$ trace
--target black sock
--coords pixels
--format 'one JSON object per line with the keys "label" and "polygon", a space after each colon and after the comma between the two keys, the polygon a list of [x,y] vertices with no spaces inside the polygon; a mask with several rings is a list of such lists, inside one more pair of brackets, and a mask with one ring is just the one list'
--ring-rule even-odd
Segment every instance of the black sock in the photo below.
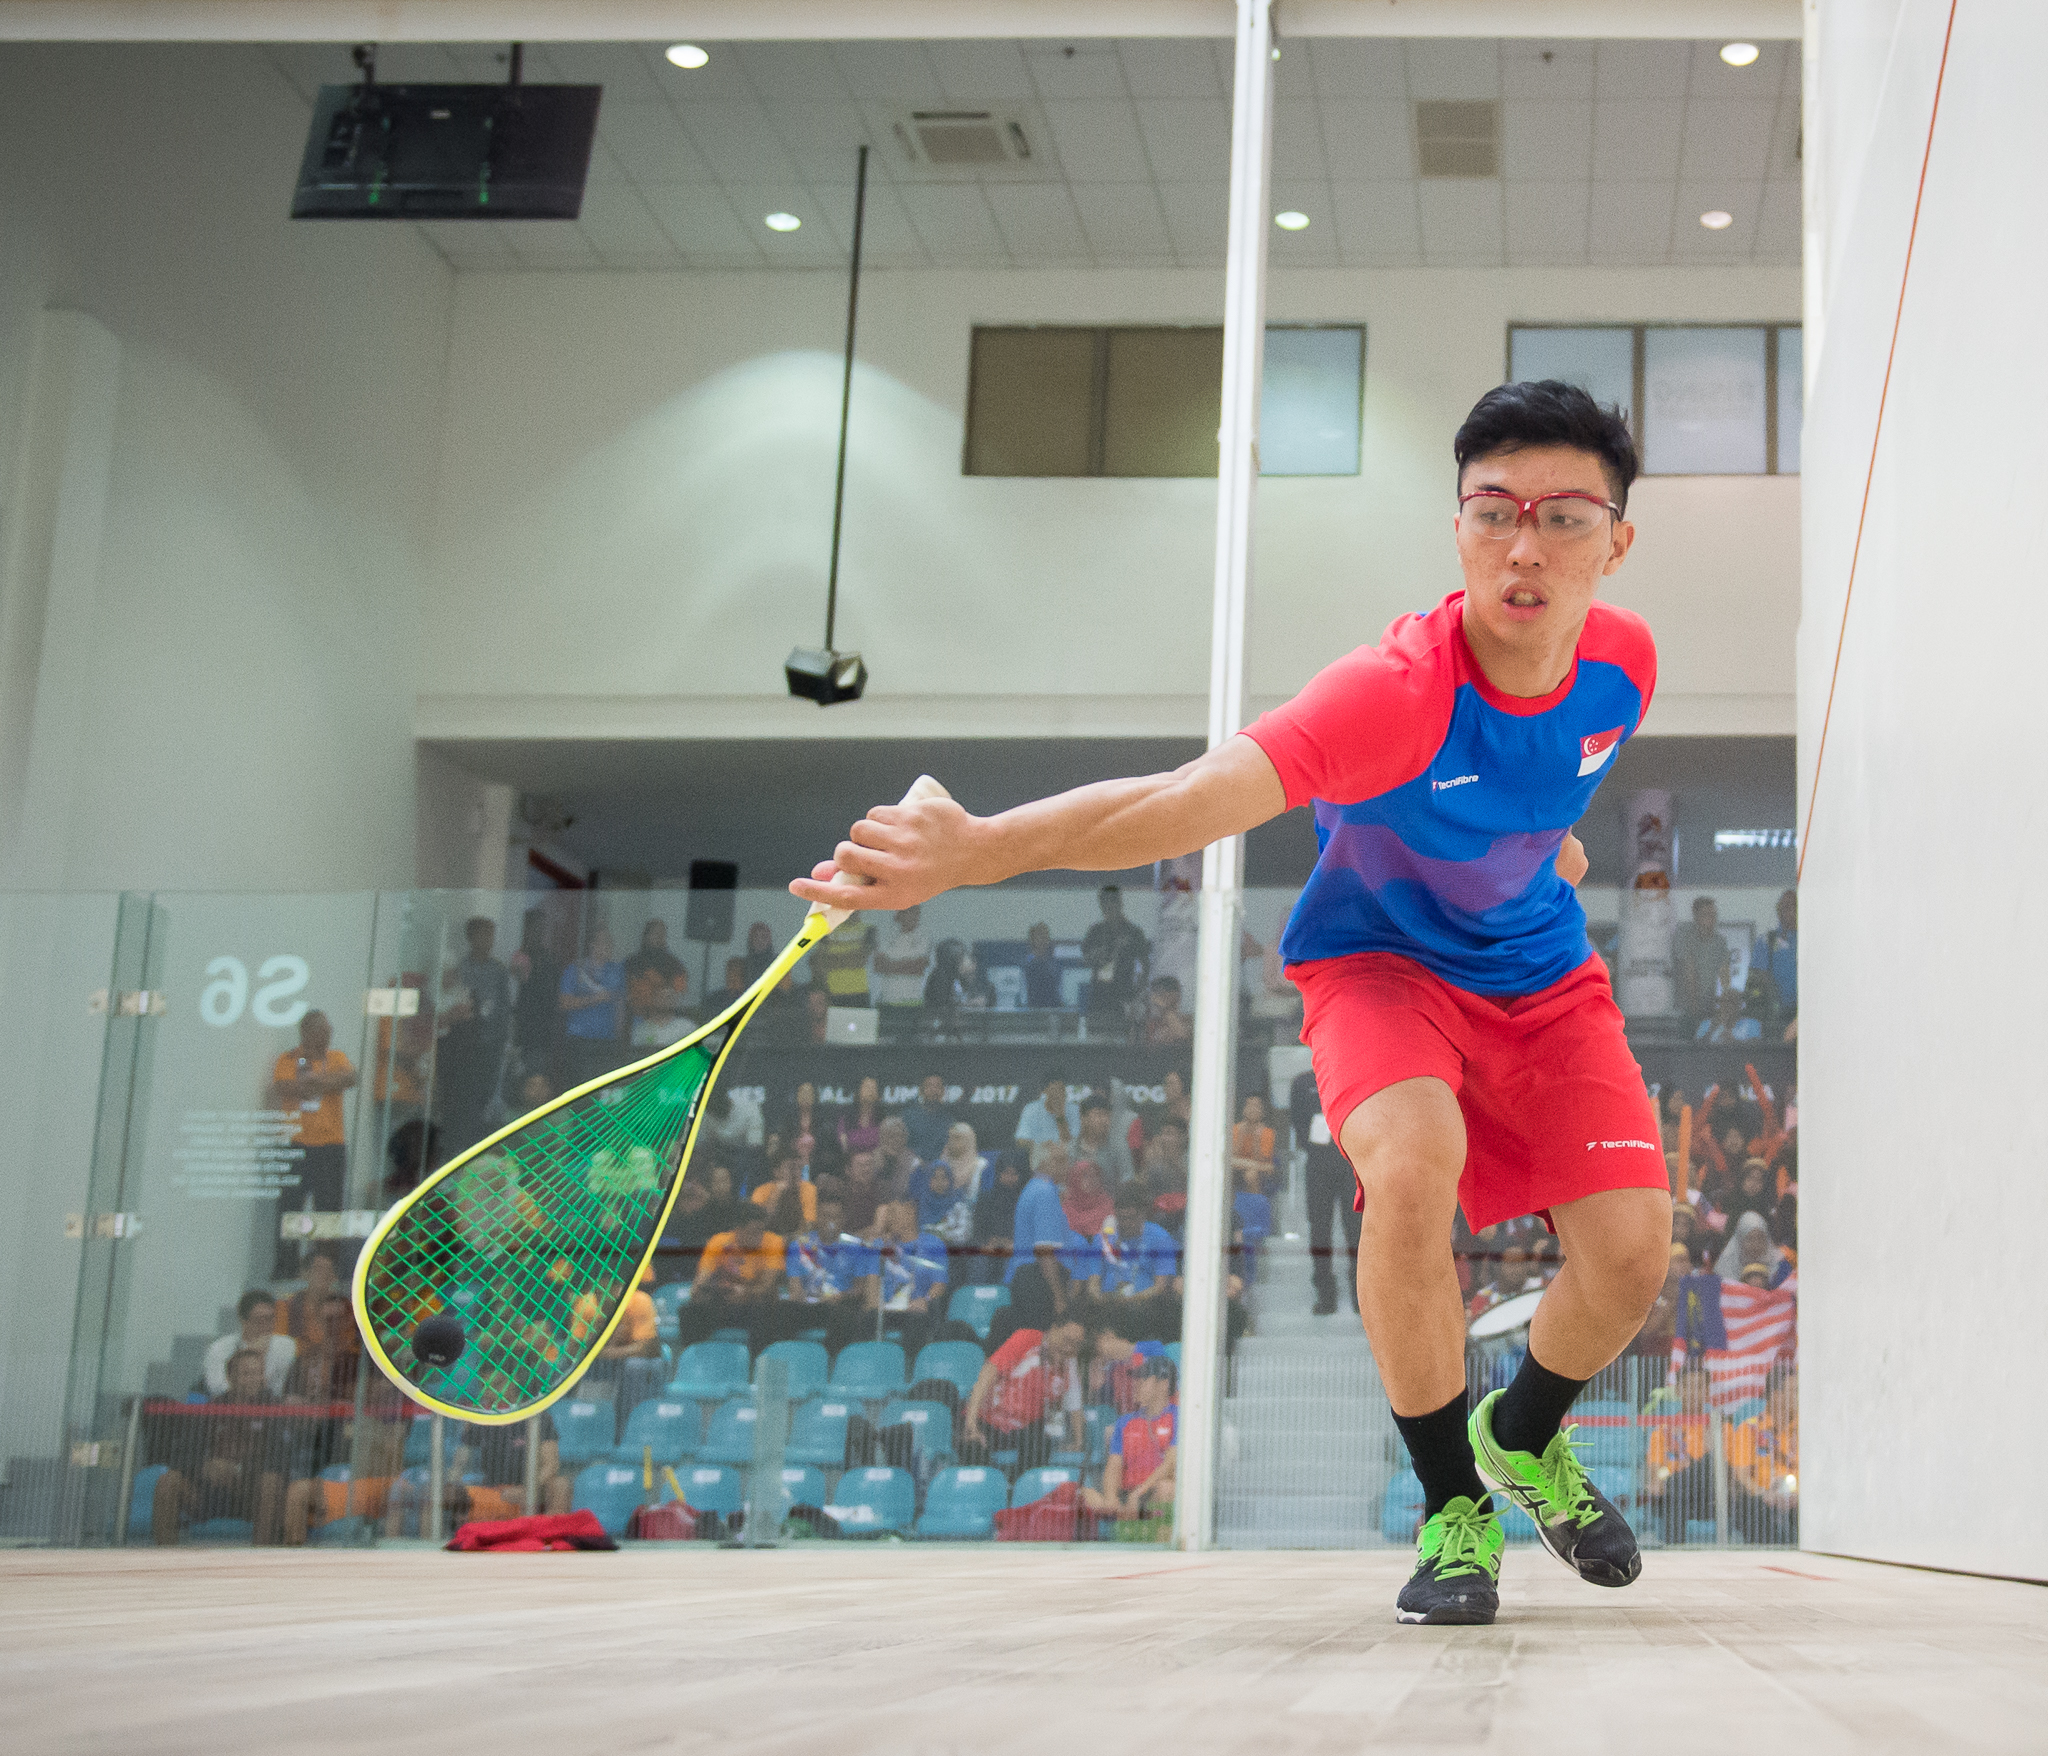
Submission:
{"label": "black sock", "polygon": [[1451,1401],[1432,1413],[1407,1418],[1396,1413],[1394,1418],[1425,1494],[1425,1516],[1433,1516],[1452,1498],[1463,1496],[1478,1504],[1487,1504],[1487,1490],[1477,1472],[1467,1428],[1466,1392],[1462,1389]]}
{"label": "black sock", "polygon": [[1520,1369],[1492,1410],[1491,1425],[1495,1441],[1504,1449],[1528,1451],[1540,1457],[1557,1434],[1565,1414],[1587,1381],[1563,1377],[1540,1364],[1531,1352],[1526,1354]]}

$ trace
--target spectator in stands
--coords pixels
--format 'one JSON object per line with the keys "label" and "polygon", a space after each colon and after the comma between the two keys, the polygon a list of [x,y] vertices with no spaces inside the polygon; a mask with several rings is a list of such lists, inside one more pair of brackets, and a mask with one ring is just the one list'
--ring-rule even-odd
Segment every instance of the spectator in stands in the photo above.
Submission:
{"label": "spectator in stands", "polygon": [[920,1229],[917,1204],[910,1201],[885,1202],[863,1263],[862,1304],[871,1319],[879,1302],[884,1329],[902,1340],[906,1359],[913,1359],[942,1317],[949,1288],[947,1248],[943,1240]]}
{"label": "spectator in stands", "polygon": [[774,961],[777,949],[773,933],[767,922],[757,921],[749,925],[745,955],[746,983],[750,984],[764,974]]}
{"label": "spectator in stands", "polygon": [[1100,1173],[1104,1184],[1112,1193],[1119,1190],[1137,1174],[1128,1141],[1117,1133],[1112,1124],[1113,1112],[1110,1100],[1093,1093],[1079,1105],[1079,1127],[1072,1152],[1075,1161],[1092,1163]]}
{"label": "spectator in stands", "polygon": [[1009,1279],[1008,1269],[1013,1253],[1017,1208],[1030,1174],[1020,1148],[999,1155],[976,1201],[973,1239],[977,1257],[972,1271],[974,1284],[991,1284]]}
{"label": "spectator in stands", "polygon": [[1172,1516],[1177,1450],[1177,1403],[1174,1399],[1175,1369],[1171,1359],[1162,1353],[1141,1358],[1132,1368],[1139,1407],[1119,1420],[1110,1434],[1107,1457],[1100,1488],[1083,1488],[1082,1503],[1089,1511],[1119,1519]]}
{"label": "spectator in stands", "polygon": [[707,1339],[721,1327],[745,1327],[755,1348],[779,1338],[775,1316],[776,1296],[787,1269],[784,1237],[767,1231],[766,1215],[750,1205],[731,1231],[714,1236],[705,1246],[689,1301],[678,1310],[678,1339],[684,1346]]}
{"label": "spectator in stands", "polygon": [[1276,1178],[1276,1132],[1268,1123],[1265,1098],[1258,1094],[1249,1094],[1243,1099],[1240,1120],[1232,1127],[1231,1169],[1243,1178],[1245,1188],[1254,1194],[1261,1194]]}
{"label": "spectator in stands", "polygon": [[744,995],[749,985],[745,958],[734,954],[725,960],[721,983],[707,994],[704,1005],[706,1019],[716,1017]]}
{"label": "spectator in stands", "polygon": [[1064,1075],[1050,1071],[1042,1081],[1040,1095],[1023,1106],[1016,1125],[1015,1140],[1018,1145],[1033,1149],[1052,1141],[1071,1144],[1079,1133],[1079,1102],[1070,1096]]}
{"label": "spectator in stands", "polygon": [[1672,1228],[1674,1246],[1685,1249],[1690,1264],[1696,1268],[1704,1262],[1705,1230],[1691,1201],[1674,1198]]}
{"label": "spectator in stands", "polygon": [[519,985],[512,1007],[512,1031],[522,1069],[530,1073],[550,1073],[554,1068],[563,1019],[558,1000],[563,967],[550,947],[546,910],[531,907],[523,917],[521,946],[511,959],[509,972]]}
{"label": "spectator in stands", "polygon": [[667,923],[657,918],[646,922],[640,948],[623,963],[630,1040],[635,1047],[650,1048],[671,1044],[695,1025],[688,1008],[688,976],[686,968],[669,948]]}
{"label": "spectator in stands", "polygon": [[872,1339],[872,1310],[865,1304],[861,1291],[867,1246],[846,1232],[838,1197],[821,1193],[814,1227],[789,1241],[786,1257],[789,1327],[796,1330],[825,1327],[829,1345],[837,1348],[864,1335]]}
{"label": "spectator in stands", "polygon": [[1142,1041],[1149,1046],[1181,1044],[1192,1040],[1192,1021],[1182,1009],[1182,987],[1177,977],[1163,974],[1149,984],[1140,1036]]}
{"label": "spectator in stands", "polygon": [[[1340,1277],[1356,1309],[1356,1259],[1361,1221],[1352,1204],[1356,1180],[1326,1121],[1312,1071],[1304,1071],[1291,1082],[1289,1108],[1294,1145],[1306,1151],[1305,1189],[1308,1212],[1315,1315],[1331,1315],[1337,1310]],[[1334,1242],[1333,1213],[1343,1227],[1345,1241],[1341,1254]]]}
{"label": "spectator in stands", "polygon": [[815,1223],[817,1210],[817,1190],[815,1185],[803,1177],[803,1162],[794,1150],[784,1149],[772,1169],[770,1179],[752,1191],[749,1200],[769,1214],[772,1224],[778,1207],[786,1203],[794,1203],[801,1227]]}
{"label": "spectator in stands", "polygon": [[1185,1135],[1191,1122],[1191,1104],[1186,1075],[1177,1069],[1169,1069],[1162,1078],[1162,1102],[1144,1106],[1140,1114],[1144,1137],[1148,1144],[1162,1126],[1170,1122],[1177,1123]]}
{"label": "spectator in stands", "polygon": [[[821,1139],[827,1131],[829,1112],[821,1105],[815,1084],[807,1080],[798,1083],[789,1099],[772,1110],[766,1124],[787,1141],[806,1135]],[[818,1168],[813,1160],[814,1172]]]}
{"label": "spectator in stands", "polygon": [[835,1121],[835,1133],[842,1151],[849,1156],[863,1152],[873,1152],[880,1143],[882,1117],[879,1081],[874,1076],[863,1076],[858,1085],[854,1104],[841,1112]]}
{"label": "spectator in stands", "polygon": [[[451,1444],[444,1463],[444,1518],[450,1532],[467,1520],[501,1520],[526,1513],[526,1453],[536,1424],[523,1421],[506,1425],[465,1425],[449,1431]],[[536,1463],[536,1510],[567,1511],[574,1483],[561,1472],[558,1445],[550,1419],[544,1414],[537,1419],[541,1445]],[[423,1514],[426,1499],[425,1484],[408,1484],[402,1476],[392,1484],[384,1522],[385,1537],[400,1537],[407,1514]],[[464,1480],[473,1473],[482,1479],[472,1486]]]}
{"label": "spectator in stands", "polygon": [[1255,1277],[1259,1251],[1274,1229],[1270,1200],[1258,1191],[1245,1171],[1233,1172],[1235,1187],[1232,1203],[1232,1261],[1235,1271],[1247,1281]]}
{"label": "spectator in stands", "polygon": [[880,1184],[878,1156],[872,1151],[858,1151],[848,1159],[843,1198],[844,1221],[849,1231],[864,1234],[873,1227],[886,1192]]}
{"label": "spectator in stands", "polygon": [[253,1525],[253,1542],[265,1545],[279,1540],[289,1458],[289,1424],[266,1410],[279,1399],[268,1383],[268,1366],[263,1349],[251,1345],[223,1361],[224,1381],[212,1399],[224,1412],[204,1420],[199,1437],[204,1453],[193,1473],[171,1468],[158,1480],[152,1505],[152,1536],[160,1546],[179,1542],[183,1524],[233,1518]]}
{"label": "spectator in stands", "polygon": [[[331,1248],[314,1249],[305,1263],[305,1289],[289,1297],[277,1307],[276,1331],[292,1338],[301,1352],[326,1347],[339,1339],[328,1334],[328,1300],[340,1295],[340,1278]],[[356,1337],[351,1322],[344,1347]]]}
{"label": "spectator in stands", "polygon": [[[1117,1196],[1113,1226],[1096,1237],[1086,1279],[1090,1305],[1119,1332],[1138,1338],[1157,1338],[1175,1326],[1182,1294],[1179,1245],[1170,1233],[1151,1219],[1150,1200],[1140,1184],[1131,1184]],[[1074,1272],[1080,1276],[1079,1251]]]}
{"label": "spectator in stands", "polygon": [[[289,1117],[285,1131],[297,1152],[293,1181],[278,1198],[277,1214],[307,1208],[316,1213],[336,1213],[342,1210],[347,1162],[342,1094],[355,1086],[359,1076],[347,1055],[332,1046],[332,1025],[324,1011],[309,1010],[299,1020],[299,1046],[277,1057],[269,1090],[269,1104]],[[284,1278],[294,1271],[299,1253],[273,1224],[273,1277]]]}
{"label": "spectator in stands", "polygon": [[1154,1197],[1155,1218],[1178,1238],[1182,1229],[1187,1202],[1187,1135],[1182,1125],[1172,1120],[1162,1121],[1147,1146],[1140,1170],[1141,1181]]}
{"label": "spectator in stands", "polygon": [[947,1085],[943,1075],[928,1072],[920,1081],[916,1099],[903,1110],[902,1117],[911,1150],[919,1162],[928,1162],[945,1152],[953,1117],[945,1101]]}
{"label": "spectator in stands", "polygon": [[1784,1251],[1772,1241],[1767,1221],[1756,1211],[1743,1211],[1735,1223],[1732,1235],[1715,1263],[1715,1272],[1724,1280],[1740,1279],[1748,1267],[1759,1266],[1765,1270],[1767,1285],[1774,1285],[1789,1268]]}
{"label": "spectator in stands", "polygon": [[383,1186],[386,1199],[394,1201],[415,1188],[427,1173],[438,1168],[445,1160],[439,1129],[423,1119],[417,1117],[402,1124],[392,1132],[386,1147],[387,1168]]}
{"label": "spectator in stands", "polygon": [[762,1173],[769,1162],[763,1153],[765,1125],[759,1103],[742,1087],[733,1092],[716,1085],[705,1102],[699,1140],[720,1147],[749,1182]]}
{"label": "spectator in stands", "polygon": [[336,1483],[317,1478],[316,1468],[295,1467],[284,1500],[282,1539],[286,1546],[303,1546],[312,1530],[346,1516],[374,1519],[384,1508],[389,1488],[401,1472],[408,1419],[407,1406],[393,1385],[380,1374],[372,1374],[363,1399],[360,1423],[353,1412],[334,1425],[334,1436],[323,1463],[348,1462],[351,1479]]}
{"label": "spectator in stands", "polygon": [[1694,1029],[1712,1013],[1716,999],[1728,985],[1732,954],[1727,939],[1717,931],[1718,911],[1715,900],[1704,896],[1694,899],[1691,920],[1673,930],[1671,956],[1677,1000],[1689,1030]]}
{"label": "spectator in stands", "polygon": [[1796,1365],[1782,1360],[1771,1368],[1766,1380],[1763,1409],[1734,1427],[1727,1438],[1727,1458],[1730,1477],[1730,1522],[1749,1542],[1796,1546],[1798,1537],[1798,1410]]}
{"label": "spectator in stands", "polygon": [[1694,1362],[1682,1367],[1678,1375],[1679,1410],[1676,1415],[1660,1417],[1649,1438],[1643,1477],[1643,1498],[1659,1516],[1665,1541],[1673,1546],[1685,1541],[1687,1520],[1712,1518],[1714,1506],[1710,1423],[1720,1418],[1708,1407],[1711,1382],[1705,1366]]}
{"label": "spectator in stands", "polygon": [[466,956],[442,976],[442,1004],[437,1015],[441,1031],[435,1069],[435,1102],[454,1151],[470,1146],[487,1132],[511,1037],[513,992],[510,970],[493,956],[496,925],[488,916],[474,916],[465,923]]}
{"label": "spectator in stands", "polygon": [[1054,1450],[1081,1450],[1084,1442],[1081,1354],[1089,1336],[1079,1316],[1067,1315],[1045,1330],[1017,1328],[984,1364],[962,1413],[960,1454],[965,1463],[987,1464],[993,1451],[1017,1451],[1019,1468],[1043,1467]]}
{"label": "spectator in stands", "polygon": [[567,968],[561,977],[559,1004],[564,1017],[566,1078],[572,1086],[599,1076],[619,1064],[625,982],[622,965],[616,960],[610,931],[600,923],[590,931],[584,956]]}
{"label": "spectator in stands", "polygon": [[957,1121],[947,1130],[942,1157],[951,1170],[954,1188],[974,1201],[978,1201],[986,1179],[991,1155],[981,1152],[973,1126]]}
{"label": "spectator in stands", "polygon": [[1082,942],[1082,960],[1090,972],[1087,1006],[1089,1017],[1106,1029],[1127,1028],[1149,966],[1151,947],[1146,935],[1124,916],[1120,887],[1103,886],[1098,897],[1101,918],[1090,927]]}
{"label": "spectator in stands", "polygon": [[708,1177],[686,1174],[663,1232],[657,1255],[662,1281],[695,1281],[703,1251],[713,1237],[729,1229],[735,1216],[720,1210],[713,1197]]}
{"label": "spectator in stands", "polygon": [[[621,1423],[638,1403],[657,1393],[661,1386],[663,1366],[656,1309],[647,1288],[654,1283],[652,1267],[642,1271],[639,1283],[627,1293],[618,1325],[588,1370],[588,1382],[616,1384],[615,1407]],[[588,1291],[575,1303],[570,1332],[578,1344],[590,1339],[601,1326],[604,1314],[596,1294]]]}
{"label": "spectator in stands", "polygon": [[1762,936],[1752,954],[1752,970],[1761,973],[1766,980],[1771,1022],[1788,1028],[1796,1017],[1798,1006],[1797,961],[1798,937],[1796,889],[1787,888],[1776,901],[1777,925]]}
{"label": "spectator in stands", "polygon": [[1061,969],[1055,954],[1049,925],[1043,921],[1031,924],[1027,937],[1027,954],[1021,966],[1025,987],[1024,1005],[1031,1010],[1060,1010],[1063,1005]]}
{"label": "spectator in stands", "polygon": [[1057,1253],[1067,1250],[1070,1230],[1060,1198],[1071,1167],[1067,1148],[1055,1139],[1039,1147],[1033,1157],[1033,1175],[1019,1198],[1015,1211],[1014,1256],[1009,1276],[1013,1281],[1018,1268],[1039,1250],[1047,1247]]}
{"label": "spectator in stands", "polygon": [[1093,1242],[1113,1213],[1113,1197],[1105,1186],[1100,1170],[1091,1159],[1070,1159],[1066,1176],[1061,1186],[1061,1208],[1069,1226],[1082,1238]]}
{"label": "spectator in stands", "polygon": [[921,907],[914,906],[897,912],[888,925],[878,932],[872,956],[872,992],[875,1004],[883,1008],[915,1008],[923,1004],[926,979],[932,968],[932,943],[921,927]]}
{"label": "spectator in stands", "polygon": [[1693,1268],[1686,1245],[1674,1242],[1670,1247],[1666,1280],[1628,1351],[1643,1358],[1668,1359],[1675,1333],[1682,1295],[1681,1283]]}
{"label": "spectator in stands", "polygon": [[829,1006],[866,1008],[871,1004],[870,965],[877,937],[875,928],[862,917],[841,926],[809,954],[814,992],[821,992]]}
{"label": "spectator in stands", "polygon": [[204,1388],[215,1397],[223,1396],[229,1388],[229,1362],[238,1352],[253,1352],[263,1363],[263,1381],[270,1398],[282,1395],[298,1352],[297,1344],[290,1336],[278,1333],[278,1308],[274,1295],[262,1289],[249,1289],[238,1300],[239,1331],[222,1336],[209,1346],[202,1364]]}
{"label": "spectator in stands", "polygon": [[907,1126],[900,1115],[884,1115],[879,1127],[876,1151],[879,1181],[891,1199],[902,1199],[908,1195],[918,1161],[910,1145]]}
{"label": "spectator in stands", "polygon": [[955,1251],[961,1254],[963,1270],[965,1254],[974,1237],[975,1200],[968,1190],[955,1182],[953,1168],[944,1157],[920,1167],[913,1177],[910,1195],[916,1206],[921,1229],[947,1243],[950,1262]]}
{"label": "spectator in stands", "polygon": [[1728,988],[1711,1001],[1709,1015],[1701,1020],[1695,1031],[1695,1040],[1713,1044],[1724,1044],[1761,1039],[1762,1026],[1756,1018],[1745,1015],[1743,1011],[1744,998],[1740,992]]}

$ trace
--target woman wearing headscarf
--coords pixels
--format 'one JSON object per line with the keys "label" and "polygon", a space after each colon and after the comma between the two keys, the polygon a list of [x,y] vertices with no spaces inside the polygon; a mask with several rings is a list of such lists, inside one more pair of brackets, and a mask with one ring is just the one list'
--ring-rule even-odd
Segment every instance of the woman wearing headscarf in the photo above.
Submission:
{"label": "woman wearing headscarf", "polygon": [[942,1156],[950,1170],[955,1189],[964,1192],[970,1201],[978,1201],[983,1189],[991,1155],[980,1152],[974,1129],[968,1123],[958,1122],[949,1127]]}
{"label": "woman wearing headscarf", "polygon": [[1072,1164],[1061,1192],[1061,1207],[1070,1226],[1085,1240],[1095,1239],[1113,1210],[1113,1198],[1104,1186],[1099,1169],[1092,1160],[1083,1158]]}
{"label": "woman wearing headscarf", "polygon": [[1001,1153],[976,1202],[972,1238],[978,1254],[972,1270],[974,1284],[992,1284],[1001,1280],[1013,1247],[1016,1208],[1027,1179],[1024,1157],[1014,1149]]}
{"label": "woman wearing headscarf", "polygon": [[1714,1271],[1725,1281],[1740,1280],[1746,1265],[1761,1263],[1769,1267],[1771,1277],[1770,1284],[1777,1284],[1780,1269],[1786,1266],[1785,1254],[1771,1239],[1768,1225],[1763,1216],[1754,1212],[1744,1212],[1735,1224],[1733,1235],[1716,1262]]}
{"label": "woman wearing headscarf", "polygon": [[976,1208],[972,1195],[955,1180],[951,1164],[943,1156],[920,1168],[911,1176],[909,1194],[918,1206],[920,1229],[944,1240],[950,1247],[967,1245],[973,1237]]}

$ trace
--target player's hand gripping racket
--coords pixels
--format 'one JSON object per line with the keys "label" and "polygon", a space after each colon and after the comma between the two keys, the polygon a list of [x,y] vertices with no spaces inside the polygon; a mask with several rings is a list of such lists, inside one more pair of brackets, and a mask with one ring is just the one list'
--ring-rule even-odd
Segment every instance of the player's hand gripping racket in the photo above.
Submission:
{"label": "player's hand gripping racket", "polygon": [[[487,1425],[523,1420],[563,1396],[610,1341],[643,1269],[652,1257],[687,1168],[706,1098],[746,1024],[800,959],[848,917],[843,910],[814,909],[799,932],[741,997],[710,1022],[653,1055],[579,1086],[485,1138],[436,1171],[382,1218],[358,1258],[352,1287],[356,1317],[376,1362],[411,1398],[444,1414]],[[920,777],[903,802],[949,796],[931,777]]]}

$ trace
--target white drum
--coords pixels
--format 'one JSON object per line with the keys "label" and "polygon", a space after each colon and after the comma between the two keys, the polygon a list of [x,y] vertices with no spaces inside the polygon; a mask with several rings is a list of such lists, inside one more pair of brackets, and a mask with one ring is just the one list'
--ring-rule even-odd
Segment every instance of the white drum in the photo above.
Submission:
{"label": "white drum", "polygon": [[1535,1288],[1513,1296],[1491,1307],[1473,1319],[1468,1326],[1468,1341],[1475,1344],[1498,1341],[1523,1334],[1527,1329],[1546,1289]]}

